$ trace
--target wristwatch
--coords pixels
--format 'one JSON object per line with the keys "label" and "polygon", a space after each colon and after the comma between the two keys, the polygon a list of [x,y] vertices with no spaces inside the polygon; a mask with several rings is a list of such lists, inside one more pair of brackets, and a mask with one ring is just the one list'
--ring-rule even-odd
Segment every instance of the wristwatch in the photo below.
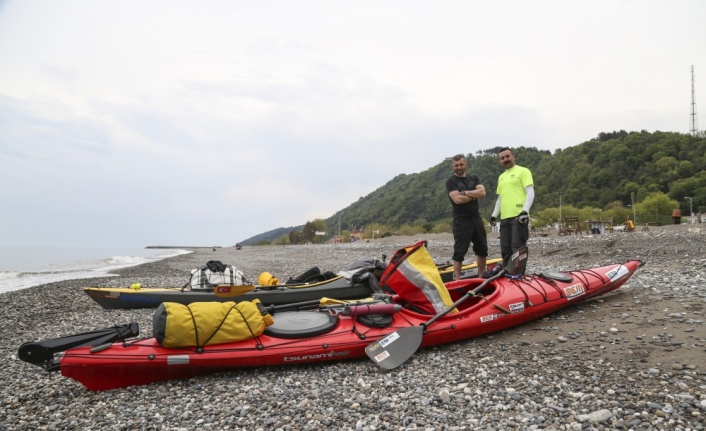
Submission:
{"label": "wristwatch", "polygon": [[460,194],[465,196],[466,195],[465,190],[461,190],[460,193]]}

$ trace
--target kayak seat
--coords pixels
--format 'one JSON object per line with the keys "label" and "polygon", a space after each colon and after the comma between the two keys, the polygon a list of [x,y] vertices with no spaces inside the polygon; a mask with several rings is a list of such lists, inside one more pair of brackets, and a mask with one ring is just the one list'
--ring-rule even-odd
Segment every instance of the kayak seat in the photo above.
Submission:
{"label": "kayak seat", "polygon": [[[472,279],[477,281],[477,283],[470,282],[466,283],[460,282],[458,287],[453,288],[449,288],[449,293],[454,303],[460,299],[470,291],[474,289],[482,283],[485,279]],[[481,297],[477,297],[464,301],[456,307],[460,311],[472,307],[480,301]],[[477,294],[483,296],[490,296],[495,290],[495,285],[490,284]]]}
{"label": "kayak seat", "polygon": [[318,267],[313,267],[304,273],[296,277],[291,278],[287,280],[285,284],[294,284],[313,283],[325,281],[337,277],[332,271],[327,271],[322,273]]}
{"label": "kayak seat", "polygon": [[304,338],[317,336],[331,331],[338,325],[338,316],[330,313],[315,311],[287,311],[273,314],[274,323],[266,328],[264,332],[268,336],[280,338],[291,339]]}
{"label": "kayak seat", "polygon": [[321,275],[321,270],[317,267],[313,267],[302,274],[296,277],[291,278],[285,283],[288,284],[302,283],[309,279],[311,279]]}

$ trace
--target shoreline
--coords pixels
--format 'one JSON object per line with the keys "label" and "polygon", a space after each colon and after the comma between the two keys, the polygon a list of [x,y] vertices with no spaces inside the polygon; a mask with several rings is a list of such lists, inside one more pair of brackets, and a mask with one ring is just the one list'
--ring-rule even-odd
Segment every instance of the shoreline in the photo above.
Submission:
{"label": "shoreline", "polygon": [[[22,342],[56,337],[134,321],[140,325],[142,335],[150,336],[153,310],[103,310],[82,292],[82,286],[127,286],[136,281],[147,287],[181,286],[188,281],[189,271],[215,259],[236,266],[251,280],[266,270],[282,280],[300,274],[313,266],[336,272],[361,259],[389,257],[398,249],[426,238],[429,251],[437,262],[447,262],[452,252],[451,234],[383,238],[372,241],[332,245],[266,246],[201,250],[114,271],[118,276],[52,283],[0,294],[0,308],[4,321],[0,352],[8,361],[1,371],[3,381],[0,425],[7,429],[237,429],[357,429],[393,429],[438,426],[440,414],[459,429],[539,429],[572,430],[587,423],[586,415],[607,410],[609,418],[598,429],[644,429],[678,429],[679,424],[703,424],[706,413],[706,303],[706,235],[679,228],[575,237],[531,236],[528,272],[579,269],[637,258],[647,262],[626,285],[612,293],[566,309],[528,324],[484,337],[418,351],[409,362],[395,371],[381,372],[365,359],[317,365],[236,370],[198,378],[104,392],[90,392],[74,381],[39,369],[16,358],[17,349]],[[546,419],[541,424],[523,423],[524,412]],[[499,255],[499,241],[489,234],[490,256]],[[500,410],[488,407],[499,403],[505,406]]]}

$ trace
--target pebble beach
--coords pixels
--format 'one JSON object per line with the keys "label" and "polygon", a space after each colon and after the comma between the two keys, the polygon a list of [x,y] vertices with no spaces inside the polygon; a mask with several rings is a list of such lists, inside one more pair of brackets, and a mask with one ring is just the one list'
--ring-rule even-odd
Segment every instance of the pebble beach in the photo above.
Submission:
{"label": "pebble beach", "polygon": [[[265,270],[284,281],[316,266],[323,271],[341,271],[360,259],[390,257],[396,250],[425,239],[436,263],[449,262],[453,244],[451,234],[432,234],[415,237],[391,237],[345,244],[198,249],[191,253],[114,272],[118,276],[58,282],[0,294],[0,354],[3,360],[0,393],[0,430],[413,430],[706,430],[706,230],[697,225],[650,227],[650,231],[599,235],[559,236],[555,233],[530,237],[528,272],[575,270],[639,259],[646,263],[621,289],[510,330],[441,347],[420,350],[397,370],[382,370],[366,358],[342,362],[234,370],[202,377],[93,393],[76,382],[17,359],[17,348],[23,343],[62,336],[137,321],[144,336],[151,336],[153,310],[104,310],[83,293],[83,287],[126,287],[139,282],[144,288],[181,286],[188,282],[190,271],[213,259],[236,266],[252,282]],[[498,234],[489,234],[490,257],[499,257]]]}

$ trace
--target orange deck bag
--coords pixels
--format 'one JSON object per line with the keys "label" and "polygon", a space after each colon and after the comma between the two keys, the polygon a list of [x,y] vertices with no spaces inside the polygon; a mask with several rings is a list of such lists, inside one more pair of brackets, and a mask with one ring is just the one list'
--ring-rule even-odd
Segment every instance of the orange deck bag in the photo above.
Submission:
{"label": "orange deck bag", "polygon": [[237,303],[233,302],[198,302],[187,305],[171,302],[162,303],[155,311],[153,317],[153,334],[161,346],[170,348],[201,347],[208,345],[220,344],[249,339],[261,335],[267,326],[274,324],[273,318],[262,307],[259,299]]}

